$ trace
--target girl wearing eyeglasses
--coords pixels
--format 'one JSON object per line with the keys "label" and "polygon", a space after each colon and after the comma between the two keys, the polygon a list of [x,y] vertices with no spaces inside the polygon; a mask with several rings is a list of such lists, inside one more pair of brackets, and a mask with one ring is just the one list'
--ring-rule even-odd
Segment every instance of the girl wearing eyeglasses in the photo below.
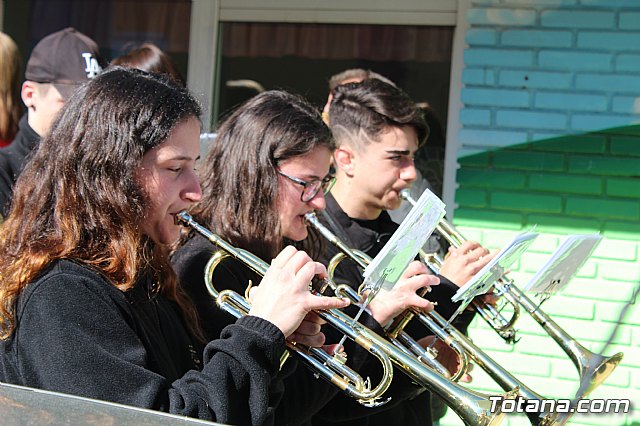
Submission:
{"label": "girl wearing eyeglasses", "polygon": [[[287,245],[293,245],[316,258],[321,251],[321,238],[305,225],[304,214],[325,208],[324,192],[332,185],[331,159],[334,148],[333,138],[317,110],[300,97],[281,91],[269,91],[252,98],[240,107],[222,123],[217,132],[217,137],[203,161],[199,171],[203,192],[202,200],[190,211],[194,218],[233,245],[246,250],[269,262]],[[206,290],[203,277],[205,265],[215,250],[214,246],[200,236],[189,235],[174,255],[172,261],[183,285],[196,303],[203,327],[209,335],[216,335],[225,321],[232,321],[231,316],[218,309]],[[284,381],[285,393],[274,417],[277,424],[302,424],[331,400],[338,391],[335,387],[318,379],[304,366],[297,367],[295,362],[287,361],[280,374],[290,374]],[[380,305],[374,300],[370,306],[371,316],[364,314],[363,324],[382,335],[381,326],[411,305],[428,311],[434,306],[414,293],[420,288],[437,283],[437,279],[425,275],[396,286],[394,297]],[[218,290],[231,289],[243,295],[249,282],[258,283],[260,279],[239,262],[231,260],[218,267],[213,276],[213,284]],[[371,414],[371,408],[362,408],[350,398],[339,394],[334,401],[335,410],[330,410],[336,418],[344,419]],[[397,401],[415,395],[419,390],[398,373],[390,390],[394,400],[380,409],[393,406]],[[345,346],[350,366],[358,371],[358,367],[368,365],[361,349],[347,341]],[[315,337],[311,342],[301,326],[290,340],[315,346],[323,344]],[[320,326],[319,319],[307,317],[308,333],[313,336]]]}

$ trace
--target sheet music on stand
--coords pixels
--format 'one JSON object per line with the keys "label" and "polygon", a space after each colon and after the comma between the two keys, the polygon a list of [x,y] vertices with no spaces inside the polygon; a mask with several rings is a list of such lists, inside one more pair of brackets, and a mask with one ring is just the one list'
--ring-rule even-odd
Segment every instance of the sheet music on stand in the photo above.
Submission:
{"label": "sheet music on stand", "polygon": [[539,234],[533,230],[524,232],[519,234],[508,244],[486,265],[462,287],[460,287],[451,300],[454,302],[462,301],[461,305],[450,320],[454,318],[468,306],[476,296],[484,294],[491,288],[498,278],[502,277],[505,273],[521,256],[524,253]]}
{"label": "sheet music on stand", "polygon": [[445,214],[445,204],[429,190],[425,190],[409,213],[383,248],[365,269],[363,274],[365,287],[374,296],[382,288],[391,290],[410,262],[414,260],[417,254]]}
{"label": "sheet music on stand", "polygon": [[[410,262],[415,259],[417,254],[445,214],[445,204],[427,188],[389,240],[378,254],[363,271],[364,281],[363,293],[368,291],[367,296],[352,321],[357,322],[365,309],[382,288],[392,289]],[[343,336],[337,347],[342,346],[347,336]]]}
{"label": "sheet music on stand", "polygon": [[545,294],[547,297],[562,290],[569,282],[590,256],[602,239],[601,234],[589,234],[585,235],[571,235],[566,237],[563,242],[554,252],[543,266],[524,287],[523,290],[540,294]]}

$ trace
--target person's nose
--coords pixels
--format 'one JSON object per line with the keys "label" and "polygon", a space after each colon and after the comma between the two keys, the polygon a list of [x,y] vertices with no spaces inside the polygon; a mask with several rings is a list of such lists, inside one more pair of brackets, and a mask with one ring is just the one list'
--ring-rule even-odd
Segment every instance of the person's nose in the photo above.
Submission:
{"label": "person's nose", "polygon": [[405,165],[402,168],[400,172],[400,179],[410,183],[416,180],[417,177],[417,173],[415,168],[415,164],[413,160],[414,159],[409,159]]}
{"label": "person's nose", "polygon": [[185,188],[183,192],[183,198],[188,201],[192,203],[199,202],[202,198],[202,192],[200,184],[198,179],[195,174],[196,173],[191,173],[190,179]]}
{"label": "person's nose", "polygon": [[311,200],[306,203],[316,210],[324,210],[326,207],[326,202],[324,194],[322,190],[320,190]]}

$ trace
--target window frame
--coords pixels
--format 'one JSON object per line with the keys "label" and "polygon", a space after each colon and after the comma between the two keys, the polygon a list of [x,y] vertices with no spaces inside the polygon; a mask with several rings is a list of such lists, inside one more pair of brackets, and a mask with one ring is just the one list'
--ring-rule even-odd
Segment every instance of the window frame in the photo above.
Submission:
{"label": "window frame", "polygon": [[316,0],[272,0],[267,3],[262,0],[192,0],[188,71],[187,78],[189,88],[198,96],[204,105],[203,120],[203,132],[210,132],[213,125],[213,117],[217,116],[217,102],[214,92],[219,74],[221,37],[220,22],[277,22],[351,24],[432,25],[454,26],[454,41],[452,55],[444,173],[443,180],[443,196],[450,220],[455,207],[455,175],[458,167],[457,156],[459,145],[457,138],[460,124],[459,113],[462,106],[460,99],[462,70],[463,66],[464,34],[468,26],[465,17],[471,0],[398,0],[392,3],[385,0],[372,0],[365,2],[358,0],[325,0],[320,7]]}

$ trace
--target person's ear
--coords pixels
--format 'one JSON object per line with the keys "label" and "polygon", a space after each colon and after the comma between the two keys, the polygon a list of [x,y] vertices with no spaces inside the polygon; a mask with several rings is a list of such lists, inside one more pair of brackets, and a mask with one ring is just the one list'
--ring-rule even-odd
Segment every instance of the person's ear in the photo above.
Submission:
{"label": "person's ear", "polygon": [[329,111],[331,102],[333,98],[333,97],[332,93],[329,93],[327,101],[323,108],[322,113],[322,118],[326,125],[329,125]]}
{"label": "person's ear", "polygon": [[23,102],[28,109],[34,109],[35,111],[35,106],[38,95],[37,87],[37,83],[29,81],[25,81],[22,86],[21,93],[21,97]]}
{"label": "person's ear", "polygon": [[355,151],[353,148],[345,144],[343,144],[335,150],[333,155],[334,163],[336,168],[344,173],[348,176],[352,176],[354,170],[356,158]]}

